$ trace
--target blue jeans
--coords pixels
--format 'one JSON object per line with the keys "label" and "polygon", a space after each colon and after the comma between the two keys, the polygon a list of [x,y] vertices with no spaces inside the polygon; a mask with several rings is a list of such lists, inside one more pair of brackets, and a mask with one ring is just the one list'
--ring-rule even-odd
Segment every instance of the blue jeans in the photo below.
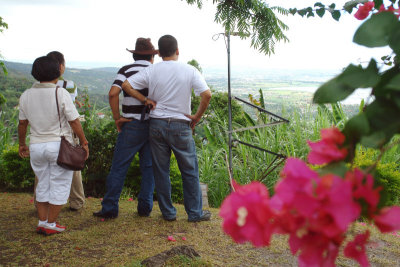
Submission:
{"label": "blue jeans", "polygon": [[128,169],[136,153],[139,152],[140,166],[142,176],[140,192],[138,196],[138,213],[141,215],[148,215],[152,211],[153,203],[154,179],[149,141],[149,121],[142,122],[135,120],[124,124],[121,131],[118,135],[113,157],[111,169],[106,182],[106,190],[107,190],[102,202],[102,212],[118,215],[118,203]]}
{"label": "blue jeans", "polygon": [[188,123],[175,121],[169,121],[157,119],[150,119],[150,140],[153,162],[153,166],[158,203],[164,219],[171,219],[176,217],[176,211],[171,199],[171,184],[169,175],[171,151],[173,152],[177,160],[178,166],[182,176],[183,186],[184,206],[189,219],[196,219],[202,216],[202,199],[199,178],[198,163],[194,141],[192,137],[192,131]]}

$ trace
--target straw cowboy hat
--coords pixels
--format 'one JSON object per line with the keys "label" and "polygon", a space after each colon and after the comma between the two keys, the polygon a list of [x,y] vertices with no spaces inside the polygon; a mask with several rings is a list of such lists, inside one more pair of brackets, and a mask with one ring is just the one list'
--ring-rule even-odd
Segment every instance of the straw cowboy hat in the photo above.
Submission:
{"label": "straw cowboy hat", "polygon": [[153,55],[158,54],[159,50],[155,50],[150,38],[138,38],[136,41],[135,50],[130,50],[127,48],[126,50],[132,53],[142,55]]}

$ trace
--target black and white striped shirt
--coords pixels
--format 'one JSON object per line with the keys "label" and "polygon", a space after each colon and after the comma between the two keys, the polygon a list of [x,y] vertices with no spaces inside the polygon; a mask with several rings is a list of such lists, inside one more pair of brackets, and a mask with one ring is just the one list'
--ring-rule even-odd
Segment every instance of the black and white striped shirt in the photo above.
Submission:
{"label": "black and white striped shirt", "polygon": [[[126,118],[134,118],[140,120],[142,111],[144,107],[143,103],[135,98],[132,97],[122,90],[122,84],[125,80],[138,72],[144,68],[148,67],[151,63],[145,60],[137,60],[133,64],[127,65],[123,67],[119,70],[117,75],[112,85],[120,88],[123,93],[122,108],[122,116]],[[137,91],[139,91],[143,96],[148,96],[148,88],[144,88]],[[148,114],[146,114],[144,119],[148,119]],[[139,88],[134,88],[137,89]]]}

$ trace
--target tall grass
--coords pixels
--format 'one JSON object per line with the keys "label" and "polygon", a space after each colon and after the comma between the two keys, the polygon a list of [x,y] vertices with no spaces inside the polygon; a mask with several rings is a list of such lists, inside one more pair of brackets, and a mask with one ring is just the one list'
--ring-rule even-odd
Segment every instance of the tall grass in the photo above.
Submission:
{"label": "tall grass", "polygon": [[[320,129],[334,126],[340,124],[347,119],[339,105],[330,109],[310,105],[303,109],[298,109],[287,115],[284,108],[281,112],[282,116],[289,119],[290,123],[232,134],[233,138],[265,149],[276,153],[283,154],[288,157],[294,157],[305,159],[309,150],[306,140],[310,140],[314,141],[320,139]],[[219,207],[223,200],[230,191],[228,170],[226,160],[228,149],[227,131],[228,127],[226,120],[220,119],[217,124],[207,127],[208,136],[212,141],[202,145],[198,151],[200,174],[201,181],[208,184],[209,188],[209,201],[212,206]],[[261,180],[270,190],[273,194],[273,188],[279,178],[279,174],[284,164],[276,165],[277,161],[271,166],[278,166],[265,177],[267,167],[274,162],[275,156],[270,154],[247,146],[242,144],[236,144],[233,148],[233,155],[232,159],[233,167],[233,177],[239,184],[246,184],[252,181]],[[334,116],[335,108],[338,113],[339,116]],[[249,123],[255,125],[256,121]],[[260,116],[254,120],[260,120]]]}
{"label": "tall grass", "polygon": [[15,141],[17,138],[18,115],[18,110],[11,109],[11,110],[4,111],[0,113],[0,159],[3,152],[6,148],[7,147],[15,143]]}

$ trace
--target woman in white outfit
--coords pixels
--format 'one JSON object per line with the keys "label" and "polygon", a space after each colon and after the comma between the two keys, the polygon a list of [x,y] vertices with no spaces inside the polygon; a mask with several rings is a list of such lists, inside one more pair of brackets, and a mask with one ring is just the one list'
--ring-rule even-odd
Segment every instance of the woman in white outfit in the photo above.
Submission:
{"label": "woman in white outfit", "polygon": [[[61,209],[62,205],[66,204],[69,196],[73,172],[56,165],[60,145],[61,135],[64,135],[68,141],[72,142],[72,131],[78,136],[80,143],[89,155],[88,142],[85,137],[82,127],[79,120],[79,114],[76,109],[67,90],[59,87],[57,93],[60,115],[60,121],[58,116],[56,100],[56,84],[60,75],[60,65],[55,59],[45,56],[36,59],[33,64],[31,74],[38,82],[34,83],[32,88],[26,90],[20,97],[19,110],[19,123],[18,127],[19,143],[19,155],[22,157],[30,157],[31,166],[38,179],[38,184],[36,188],[36,196],[39,221],[36,231],[41,234],[49,235],[63,232],[66,228],[55,222]],[[29,149],[26,143],[26,136],[28,124],[30,127],[30,140]]]}

